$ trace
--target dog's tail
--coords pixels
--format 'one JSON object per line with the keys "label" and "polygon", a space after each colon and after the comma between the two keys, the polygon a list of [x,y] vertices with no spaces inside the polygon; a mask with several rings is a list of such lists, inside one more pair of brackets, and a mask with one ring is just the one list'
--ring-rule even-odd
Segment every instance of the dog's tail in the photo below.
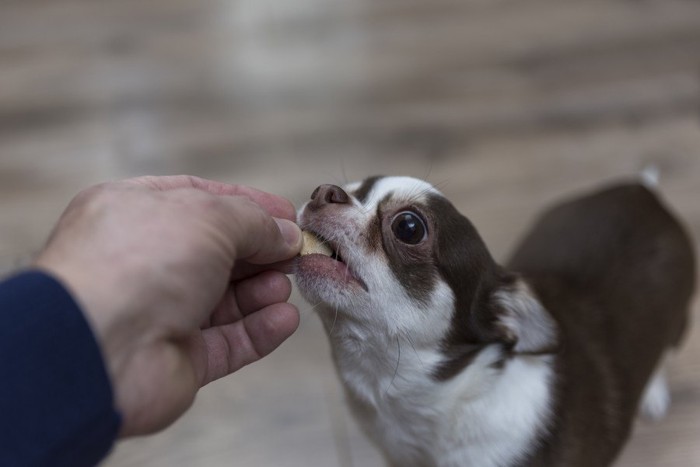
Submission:
{"label": "dog's tail", "polygon": [[639,175],[639,180],[642,185],[651,190],[658,191],[660,183],[660,178],[661,174],[658,165],[650,164],[643,169]]}

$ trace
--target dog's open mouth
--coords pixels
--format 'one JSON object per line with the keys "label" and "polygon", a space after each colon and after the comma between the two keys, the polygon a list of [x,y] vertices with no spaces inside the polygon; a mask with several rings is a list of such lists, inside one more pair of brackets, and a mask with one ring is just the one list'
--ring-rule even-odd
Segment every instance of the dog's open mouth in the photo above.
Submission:
{"label": "dog's open mouth", "polygon": [[[322,271],[341,273],[340,278],[347,280],[351,279],[359,284],[367,291],[366,285],[353,271],[340,253],[340,246],[335,242],[330,240],[315,232],[305,230],[303,233],[304,243],[300,255],[307,262],[317,263],[317,267],[320,271],[326,269],[330,269],[330,271]],[[323,264],[328,263],[328,259],[332,260],[333,264]]]}
{"label": "dog's open mouth", "polygon": [[327,239],[316,233],[308,231],[303,231],[303,246],[300,255],[304,256],[312,254],[318,254],[330,257],[332,259],[342,262],[339,255],[336,247]]}

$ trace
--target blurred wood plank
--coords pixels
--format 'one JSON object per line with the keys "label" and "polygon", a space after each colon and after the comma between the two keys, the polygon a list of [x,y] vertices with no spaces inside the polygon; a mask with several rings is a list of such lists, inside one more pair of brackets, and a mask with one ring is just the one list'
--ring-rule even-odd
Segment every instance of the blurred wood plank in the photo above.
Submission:
{"label": "blurred wood plank", "polygon": [[[0,271],[8,271],[40,247],[65,204],[83,186],[103,180],[143,174],[191,173],[275,191],[301,204],[319,183],[337,183],[378,173],[400,173],[426,178],[437,185],[474,221],[496,256],[502,258],[539,209],[561,197],[619,177],[633,177],[648,163],[660,166],[664,196],[689,225],[697,245],[700,238],[700,126],[700,3],[692,0],[595,1],[553,0],[296,0],[284,2],[268,0],[4,0],[0,6]],[[124,442],[106,463],[108,467],[223,466],[379,466],[379,457],[348,416],[328,355],[328,346],[310,306],[294,298],[304,311],[302,328],[283,348],[264,361],[205,389],[185,418],[158,436]],[[700,464],[700,451],[695,440],[700,434],[700,332],[695,328],[670,372],[675,400],[670,416],[659,424],[641,424],[618,465],[686,467]]]}

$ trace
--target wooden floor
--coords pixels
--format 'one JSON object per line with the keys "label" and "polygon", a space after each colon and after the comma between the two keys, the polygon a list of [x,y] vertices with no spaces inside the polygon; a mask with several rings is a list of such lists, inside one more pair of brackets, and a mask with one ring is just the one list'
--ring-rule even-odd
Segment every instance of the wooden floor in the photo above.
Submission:
{"label": "wooden floor", "polygon": [[[474,221],[497,257],[502,259],[537,210],[561,196],[619,177],[632,177],[650,163],[660,167],[665,198],[688,223],[697,245],[700,235],[700,2],[693,0],[428,0],[5,0],[0,5],[0,270],[9,271],[39,248],[72,193],[93,182],[142,174],[189,173],[268,189],[302,203],[317,184],[360,178],[374,173],[415,175],[435,183]],[[204,389],[189,414],[161,435],[119,443],[106,467],[246,466],[303,467],[310,466],[379,467],[378,455],[361,436],[345,410],[320,326],[309,306],[294,298],[304,312],[300,331],[268,359]],[[674,404],[668,419],[656,424],[641,424],[618,466],[700,466],[700,329],[696,327],[671,369]]]}

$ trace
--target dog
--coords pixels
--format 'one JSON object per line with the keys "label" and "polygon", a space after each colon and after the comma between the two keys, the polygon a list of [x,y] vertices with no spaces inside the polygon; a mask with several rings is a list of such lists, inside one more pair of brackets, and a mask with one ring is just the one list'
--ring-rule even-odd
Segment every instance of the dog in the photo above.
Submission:
{"label": "dog", "polygon": [[566,201],[547,210],[533,225],[503,267],[495,262],[475,227],[433,185],[409,177],[373,177],[345,186],[320,185],[299,212],[299,226],[329,246],[327,252],[302,256],[297,263],[296,280],[303,297],[316,306],[331,343],[333,359],[353,414],[368,438],[376,444],[391,467],[550,467],[600,467],[612,464],[629,436],[639,409],[656,419],[664,415],[670,400],[663,370],[665,356],[679,346],[689,321],[689,306],[695,283],[694,251],[686,231],[647,184],[628,180]]}

